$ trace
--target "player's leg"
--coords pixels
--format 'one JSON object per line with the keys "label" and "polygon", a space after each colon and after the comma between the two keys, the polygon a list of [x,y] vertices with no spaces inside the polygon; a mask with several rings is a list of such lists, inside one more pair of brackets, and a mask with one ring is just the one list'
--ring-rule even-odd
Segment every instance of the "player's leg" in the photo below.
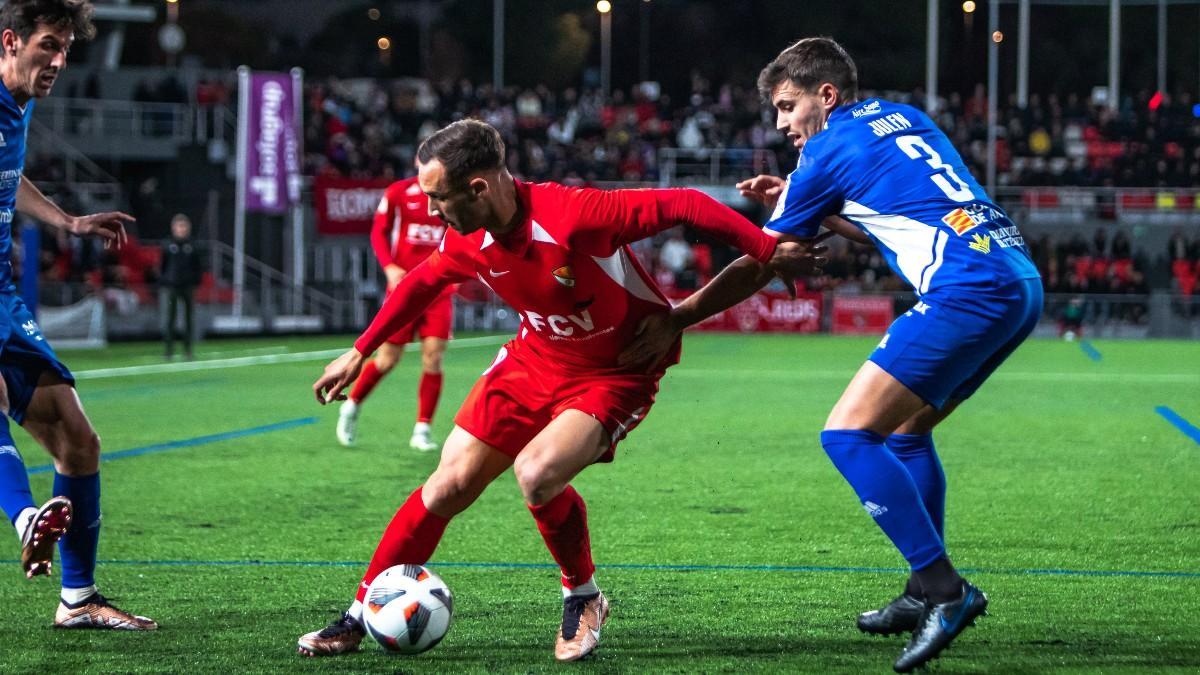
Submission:
{"label": "player's leg", "polygon": [[600,629],[608,616],[608,602],[596,584],[590,546],[586,506],[581,496],[569,483],[578,473],[604,455],[612,446],[609,433],[595,417],[579,410],[569,409],[560,414],[526,446],[514,463],[515,476],[546,545],[560,567],[564,601],[564,618],[557,638],[555,653],[558,660],[576,660],[585,657],[598,647]]}
{"label": "player's leg", "polygon": [[[935,449],[932,434],[933,428],[957,407],[959,401],[950,401],[940,410],[926,404],[885,439],[887,448],[901,462],[912,478],[938,535],[945,545],[944,526],[944,509],[946,489],[945,475]],[[891,635],[911,631],[916,627],[924,608],[925,597],[916,574],[910,574],[903,592],[882,608],[860,614],[857,621],[858,629],[872,634]]]}
{"label": "player's leg", "polygon": [[166,343],[165,348],[165,357],[169,359],[173,358],[176,326],[177,296],[174,287],[168,287],[165,293],[167,302],[164,335]]}
{"label": "player's leg", "polygon": [[[11,435],[7,417],[0,417],[0,507],[14,527],[21,546],[21,565],[27,577],[50,574],[55,545],[70,525],[71,513],[71,502],[63,497],[54,497],[39,509],[33,500],[26,467]],[[8,413],[7,384],[0,378],[0,413]]]}
{"label": "player's leg", "polygon": [[194,300],[193,289],[189,288],[181,288],[179,291],[180,297],[183,304],[184,322],[184,329],[183,340],[185,351],[185,358],[189,360],[193,359],[194,355],[193,347],[194,333]]}
{"label": "player's leg", "polygon": [[421,339],[422,365],[422,372],[418,388],[418,411],[409,446],[419,451],[426,452],[437,450],[438,444],[431,438],[431,424],[441,393],[443,380],[442,363],[447,346],[447,340],[440,337],[428,336]]}
{"label": "player's leg", "polygon": [[113,606],[98,592],[95,582],[95,571],[101,519],[99,462],[100,456],[100,440],[85,413],[73,385],[49,370],[41,372],[31,397],[23,408],[14,412],[13,416],[53,456],[55,467],[54,494],[69,499],[74,509],[73,524],[59,543],[62,566],[62,595],[55,621],[57,628],[104,628],[128,630],[154,630],[158,626],[153,620],[125,612]]}
{"label": "player's leg", "polygon": [[365,634],[362,624],[363,603],[371,581],[389,567],[404,563],[425,564],[434,551],[450,519],[470,506],[490,483],[512,465],[512,458],[478,439],[459,427],[455,427],[444,446],[439,466],[424,484],[411,494],[391,520],[377,546],[348,611],[324,629],[303,635],[298,642],[299,653],[309,656],[333,655],[356,650]]}
{"label": "player's leg", "polygon": [[353,446],[356,440],[358,418],[362,404],[378,384],[401,360],[404,344],[409,340],[411,329],[407,334],[403,329],[387,341],[376,351],[372,359],[365,364],[359,377],[351,389],[347,399],[339,408],[339,418],[335,434],[340,444],[346,447]]}

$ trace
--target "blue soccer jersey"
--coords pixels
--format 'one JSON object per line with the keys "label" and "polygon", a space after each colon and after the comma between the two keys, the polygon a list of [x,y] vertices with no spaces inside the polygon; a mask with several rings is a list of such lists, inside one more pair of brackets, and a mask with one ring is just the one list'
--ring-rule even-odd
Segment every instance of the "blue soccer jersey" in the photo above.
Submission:
{"label": "blue soccer jersey", "polygon": [[29,101],[23,108],[17,105],[8,89],[0,81],[0,292],[13,292],[11,256],[12,252],[12,229],[16,205],[17,192],[23,170],[26,151],[26,139],[29,121],[33,110],[33,100]]}
{"label": "blue soccer jersey", "polygon": [[927,115],[913,107],[873,98],[838,108],[830,114],[825,130],[808,139],[767,227],[772,232],[808,237],[816,234],[825,216],[838,215],[857,225],[874,241],[892,268],[920,294],[946,287],[994,288],[1039,276],[1019,230],[970,175],[957,151]]}

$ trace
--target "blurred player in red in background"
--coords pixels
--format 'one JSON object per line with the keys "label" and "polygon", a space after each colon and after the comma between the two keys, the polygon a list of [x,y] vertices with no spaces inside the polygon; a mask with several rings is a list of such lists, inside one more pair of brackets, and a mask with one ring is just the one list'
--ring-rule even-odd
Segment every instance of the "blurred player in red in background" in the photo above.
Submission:
{"label": "blurred player in red in background", "polygon": [[[405,345],[417,334],[421,338],[422,373],[418,389],[418,411],[409,446],[423,452],[436,450],[439,446],[431,437],[431,423],[442,389],[442,360],[451,331],[453,287],[447,287],[437,299],[415,320],[389,336],[370,361],[366,363],[347,400],[341,407],[336,432],[339,444],[352,447],[356,439],[358,416],[362,405],[380,380],[399,363]],[[446,229],[445,223],[429,213],[428,197],[421,191],[415,176],[394,183],[387,188],[374,217],[371,238],[372,247],[386,275],[388,294],[392,292],[408,272],[428,257],[440,244]]]}
{"label": "blurred player in red in background", "polygon": [[298,647],[305,655],[333,655],[357,649],[364,635],[363,606],[369,584],[384,570],[399,563],[427,563],[451,518],[470,506],[493,480],[511,468],[547,547],[562,571],[563,617],[555,648],[556,659],[580,660],[596,649],[609,606],[594,576],[585,503],[569,482],[591,463],[612,461],[616,446],[649,412],[665,369],[679,360],[680,342],[655,365],[621,368],[616,357],[631,343],[644,317],[669,313],[669,303],[626,246],[683,222],[764,262],[763,277],[813,273],[820,250],[801,243],[779,243],[732,210],[697,191],[685,189],[603,190],[571,188],[551,183],[531,184],[513,179],[505,167],[503,143],[496,129],[477,120],[458,121],[430,136],[418,149],[419,184],[430,200],[430,210],[451,228],[438,251],[406,275],[353,349],[329,364],[313,389],[321,404],[337,399],[357,375],[365,358],[399,327],[411,322],[451,284],[479,277],[523,318],[518,335],[504,346],[463,403],[434,474],[404,502],[383,534],[348,612],[324,629],[301,636]]}

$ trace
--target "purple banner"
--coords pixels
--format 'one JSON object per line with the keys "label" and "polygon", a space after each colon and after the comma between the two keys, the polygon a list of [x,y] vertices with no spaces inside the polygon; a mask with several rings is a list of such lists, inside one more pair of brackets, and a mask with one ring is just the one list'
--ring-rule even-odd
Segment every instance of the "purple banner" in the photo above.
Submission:
{"label": "purple banner", "polygon": [[302,93],[294,90],[293,79],[289,74],[273,73],[252,73],[250,77],[250,95],[247,125],[248,138],[245,170],[247,211],[280,215],[299,200],[300,185],[299,144],[301,120],[296,118],[296,100]]}

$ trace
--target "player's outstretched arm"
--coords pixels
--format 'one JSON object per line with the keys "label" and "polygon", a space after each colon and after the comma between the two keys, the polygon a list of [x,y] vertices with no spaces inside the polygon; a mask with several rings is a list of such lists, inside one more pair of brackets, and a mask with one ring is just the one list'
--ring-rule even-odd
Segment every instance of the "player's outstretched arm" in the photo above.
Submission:
{"label": "player's outstretched arm", "polygon": [[637,330],[635,340],[619,356],[618,361],[622,366],[647,362],[656,363],[684,329],[744,301],[764,286],[775,276],[781,276],[794,298],[794,277],[818,273],[825,262],[825,247],[819,245],[833,233],[828,232],[807,241],[791,240],[778,242],[770,261],[764,264],[747,255],[735,261],[724,269],[709,283],[674,307],[669,314],[652,315],[643,319]]}
{"label": "player's outstretched arm", "polygon": [[124,223],[136,221],[133,217],[121,212],[108,212],[83,216],[72,216],[68,214],[51,201],[31,182],[22,175],[17,192],[17,209],[39,221],[81,236],[98,236],[104,239],[105,248],[114,243],[118,248],[125,243],[127,238]]}
{"label": "player's outstretched arm", "polygon": [[327,365],[322,376],[313,384],[313,390],[317,400],[321,405],[337,400],[344,400],[347,396],[342,392],[356,380],[362,368],[364,357],[357,349],[351,349]]}

